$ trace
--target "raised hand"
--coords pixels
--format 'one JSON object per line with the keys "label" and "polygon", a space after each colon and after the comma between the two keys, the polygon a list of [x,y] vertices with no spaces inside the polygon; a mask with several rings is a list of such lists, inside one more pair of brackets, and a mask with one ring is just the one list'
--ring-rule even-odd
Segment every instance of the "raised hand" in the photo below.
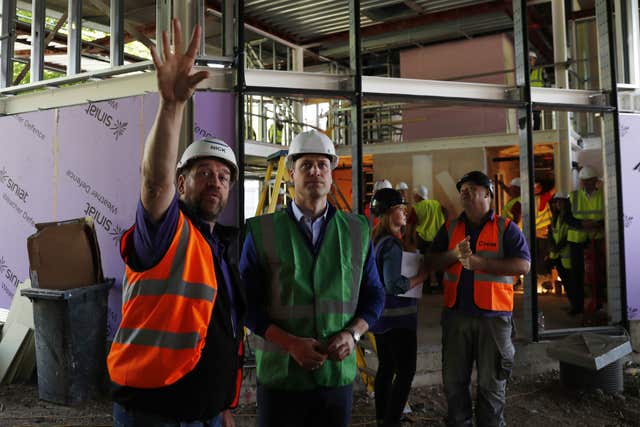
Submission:
{"label": "raised hand", "polygon": [[181,31],[181,25],[178,19],[173,19],[172,23],[174,35],[174,52],[171,52],[169,37],[166,31],[162,33],[164,61],[160,59],[155,48],[151,47],[151,55],[157,71],[158,92],[164,101],[182,103],[186,102],[192,95],[198,83],[208,77],[208,71],[200,71],[192,74],[192,70],[195,60],[197,49],[200,44],[201,30],[200,26],[195,27],[191,40],[186,52],[183,53],[183,43]]}
{"label": "raised hand", "polygon": [[458,259],[463,258],[465,258],[471,256],[472,254],[470,243],[470,236],[466,236],[464,239],[459,242],[456,246],[456,251]]}

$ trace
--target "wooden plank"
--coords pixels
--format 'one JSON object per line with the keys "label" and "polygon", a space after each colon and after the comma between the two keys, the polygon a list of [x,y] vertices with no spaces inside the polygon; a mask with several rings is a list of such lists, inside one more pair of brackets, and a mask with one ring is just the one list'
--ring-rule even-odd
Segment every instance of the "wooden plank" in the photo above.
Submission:
{"label": "wooden plank", "polygon": [[5,379],[10,371],[15,368],[13,365],[16,358],[20,356],[20,353],[24,347],[23,345],[32,332],[29,328],[19,323],[15,323],[6,328],[4,337],[0,342],[0,383],[4,383]]}

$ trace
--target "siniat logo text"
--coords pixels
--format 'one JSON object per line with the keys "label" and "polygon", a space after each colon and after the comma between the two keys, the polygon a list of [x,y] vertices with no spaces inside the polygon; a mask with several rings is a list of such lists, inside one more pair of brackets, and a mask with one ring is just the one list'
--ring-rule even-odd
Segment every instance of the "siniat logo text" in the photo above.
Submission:
{"label": "siniat logo text", "polygon": [[13,288],[13,289],[8,288],[4,281],[2,284],[2,288],[5,293],[10,296],[13,296],[15,292],[15,289],[20,281],[16,273],[9,268],[4,258],[5,257],[0,257],[0,278],[6,279]]}
{"label": "siniat logo text", "polygon": [[15,194],[23,203],[26,203],[29,193],[22,187],[13,179],[8,174],[4,166],[0,171],[0,183],[4,184],[8,188],[10,192]]}
{"label": "siniat logo text", "polygon": [[117,142],[119,137],[125,134],[127,129],[128,123],[114,118],[112,115],[105,111],[99,106],[95,104],[89,104],[84,111],[88,115],[95,118],[99,122],[101,123],[114,133],[113,134]]}

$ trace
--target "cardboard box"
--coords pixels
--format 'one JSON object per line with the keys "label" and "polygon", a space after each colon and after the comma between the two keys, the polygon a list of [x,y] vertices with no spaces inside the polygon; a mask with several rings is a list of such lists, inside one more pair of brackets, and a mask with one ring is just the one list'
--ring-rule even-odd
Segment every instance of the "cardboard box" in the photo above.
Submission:
{"label": "cardboard box", "polygon": [[99,248],[92,217],[85,217],[66,221],[36,224],[37,232],[27,238],[27,244],[30,266],[30,275],[32,287],[61,290],[88,286],[104,282]]}

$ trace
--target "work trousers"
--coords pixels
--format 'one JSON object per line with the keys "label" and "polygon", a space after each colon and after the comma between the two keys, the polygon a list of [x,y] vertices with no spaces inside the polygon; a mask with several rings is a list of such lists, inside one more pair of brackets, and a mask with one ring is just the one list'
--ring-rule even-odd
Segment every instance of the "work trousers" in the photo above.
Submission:
{"label": "work trousers", "polygon": [[515,350],[511,340],[512,325],[511,316],[485,317],[475,317],[463,314],[456,310],[444,310],[442,317],[442,349],[443,383],[448,406],[447,426],[473,426],[472,403],[470,384],[473,367],[475,361],[477,373],[476,425],[480,427],[489,426],[505,426],[504,409],[506,397],[506,384],[512,370]]}
{"label": "work trousers", "polygon": [[407,401],[416,369],[417,338],[416,329],[395,328],[381,334],[375,334],[377,353],[379,362],[375,382],[375,399],[376,417],[378,424],[387,427],[393,427],[400,426],[400,420]]}
{"label": "work trousers", "polygon": [[257,391],[258,427],[348,427],[351,416],[353,387],[351,384],[346,386],[329,388],[321,387],[313,390],[303,391],[292,391],[274,390],[258,384]]}
{"label": "work trousers", "polygon": [[578,243],[570,242],[570,253],[571,263],[572,283],[574,291],[573,296],[570,300],[574,313],[582,313],[584,309],[584,249],[585,243]]}
{"label": "work trousers", "polygon": [[219,415],[210,419],[201,421],[185,421],[175,420],[161,415],[133,409],[128,409],[118,403],[114,403],[113,413],[114,423],[114,427],[221,427],[221,416]]}
{"label": "work trousers", "polygon": [[560,258],[552,259],[552,264],[557,270],[558,274],[562,281],[562,285],[564,288],[568,299],[572,309],[574,308],[574,304],[575,286],[573,282],[574,279],[572,269],[570,268],[568,269],[562,265],[562,262]]}

